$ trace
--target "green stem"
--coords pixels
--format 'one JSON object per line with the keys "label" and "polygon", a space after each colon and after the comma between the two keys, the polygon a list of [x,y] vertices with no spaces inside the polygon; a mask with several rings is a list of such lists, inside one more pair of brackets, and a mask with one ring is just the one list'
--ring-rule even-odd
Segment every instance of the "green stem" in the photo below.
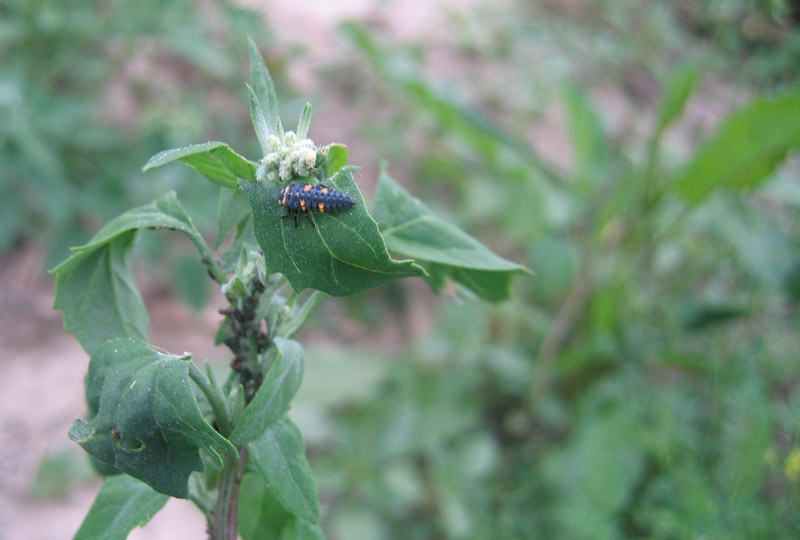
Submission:
{"label": "green stem", "polygon": [[238,447],[239,459],[224,455],[223,460],[223,466],[220,477],[217,501],[211,523],[210,531],[212,540],[238,540],[238,529],[237,524],[239,491],[243,474],[245,470],[248,454],[245,447]]}
{"label": "green stem", "polygon": [[214,280],[220,284],[225,284],[228,280],[227,276],[213,254],[211,250],[201,235],[195,231],[196,234],[190,234],[189,237],[201,254],[203,262],[208,266],[209,273]]}
{"label": "green stem", "polygon": [[217,384],[214,384],[208,380],[194,363],[190,362],[189,375],[208,400],[218,427],[221,434],[226,437],[230,435],[233,429],[228,412],[225,400]]}

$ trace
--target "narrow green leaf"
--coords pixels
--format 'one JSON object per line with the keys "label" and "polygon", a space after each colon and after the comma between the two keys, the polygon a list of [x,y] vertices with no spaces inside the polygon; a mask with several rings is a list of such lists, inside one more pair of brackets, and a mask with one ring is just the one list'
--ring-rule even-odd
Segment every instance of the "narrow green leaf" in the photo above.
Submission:
{"label": "narrow green leaf", "polygon": [[313,523],[318,523],[320,508],[316,484],[309,464],[305,456],[304,442],[299,428],[285,415],[281,420],[272,424],[259,438],[247,444],[251,462],[262,476],[269,489],[287,510]]}
{"label": "narrow green leaf", "polygon": [[603,128],[600,120],[586,93],[576,85],[566,85],[563,92],[568,116],[568,125],[577,172],[577,179],[585,189],[596,189],[598,178],[602,178],[608,169],[608,148]]}
{"label": "narrow green leaf", "polygon": [[682,173],[671,184],[671,189],[687,203],[693,205],[700,202],[716,189],[722,187],[738,189],[756,185],[764,180],[786,156],[788,151],[800,145],[800,93],[794,93],[771,100],[757,99],[728,117],[709,142],[704,144]]}
{"label": "narrow green leaf", "polygon": [[704,330],[711,326],[717,325],[736,320],[749,314],[748,308],[739,304],[728,302],[718,302],[716,303],[693,303],[685,307],[683,315],[681,318],[681,325],[684,329],[692,331]]}
{"label": "narrow green leaf", "polygon": [[277,98],[273,82],[262,56],[252,39],[248,38],[250,59],[252,85],[248,93],[250,105],[251,116],[257,136],[261,144],[263,152],[267,154],[272,150],[267,140],[270,135],[277,134],[276,127],[279,121],[279,111]]}
{"label": "narrow green leaf", "polygon": [[375,222],[367,211],[363,198],[353,178],[354,168],[342,168],[336,176],[328,181],[332,188],[347,194],[357,202],[354,208],[339,213],[327,214],[314,214],[316,229],[302,217],[296,229],[293,220],[280,218],[285,209],[278,204],[278,193],[283,186],[272,181],[241,185],[249,199],[253,210],[256,237],[264,253],[268,272],[284,274],[296,291],[313,288],[334,296],[352,295],[403,277],[422,275],[424,271],[411,261],[396,261],[391,259]]}
{"label": "narrow green leaf", "polygon": [[125,231],[95,249],[77,253],[52,271],[56,273],[54,308],[62,311],[65,331],[73,334],[87,353],[92,354],[102,343],[117,337],[128,337],[149,341],[149,317],[135,281],[130,263],[130,256],[136,235],[136,231]]}
{"label": "narrow green leaf", "polygon": [[170,497],[153,490],[146,484],[127,475],[120,475],[107,478],[73,540],[125,540],[134,528],[144,526],[165,504]]}
{"label": "narrow green leaf", "polygon": [[303,325],[319,304],[325,298],[324,294],[318,291],[314,291],[303,304],[293,310],[292,317],[281,325],[278,334],[291,338]]}
{"label": "narrow green leaf", "polygon": [[267,373],[255,396],[242,413],[230,439],[237,446],[241,446],[261,436],[269,426],[284,416],[288,410],[291,400],[296,393],[302,380],[304,352],[301,345],[295,341],[276,337],[275,342],[278,352],[277,357]]}
{"label": "narrow green leaf", "polygon": [[265,155],[273,151],[272,146],[269,141],[269,138],[272,133],[273,128],[267,124],[268,120],[260,102],[253,89],[250,85],[246,85],[248,93],[248,103],[252,122],[263,153]]}
{"label": "narrow green leaf", "polygon": [[91,415],[88,421],[76,419],[68,435],[96,459],[145,482],[158,492],[185,499],[188,494],[187,481],[191,472],[204,469],[198,450],[202,449],[221,464],[217,451],[237,456],[236,448],[205,421],[198,406],[188,374],[189,357],[163,354],[151,349],[147,343],[127,338],[120,338],[108,342],[99,347],[91,359],[86,384],[86,395]]}
{"label": "narrow green leaf", "polygon": [[255,165],[232,150],[226,143],[218,142],[208,142],[175,149],[163,151],[150,158],[142,170],[147,171],[175,161],[180,161],[190,166],[207,179],[213,183],[228,188],[236,188],[242,179],[249,181],[255,181]]}
{"label": "narrow green leaf", "polygon": [[387,244],[390,249],[417,259],[436,264],[431,269],[433,287],[439,289],[446,275],[482,298],[491,301],[497,301],[509,298],[510,275],[518,272],[531,274],[529,270],[523,266],[506,260],[496,255],[474,238],[437,217],[420,201],[412,197],[383,170],[379,180],[374,208],[375,215]]}
{"label": "narrow green leaf", "polygon": [[297,132],[297,139],[301,140],[306,138],[310,127],[312,109],[311,104],[307,102],[304,106],[298,123]]}
{"label": "narrow green leaf", "polygon": [[670,124],[680,117],[696,84],[698,75],[696,68],[690,64],[683,64],[672,72],[665,88],[659,104],[657,116],[656,133],[658,136],[669,127]]}

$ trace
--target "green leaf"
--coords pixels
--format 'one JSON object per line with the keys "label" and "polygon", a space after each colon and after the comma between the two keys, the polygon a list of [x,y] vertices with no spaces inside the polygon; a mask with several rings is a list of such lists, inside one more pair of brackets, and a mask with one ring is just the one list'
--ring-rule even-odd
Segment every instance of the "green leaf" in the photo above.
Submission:
{"label": "green leaf", "polygon": [[165,504],[170,497],[166,495],[158,493],[145,484],[127,475],[120,475],[107,478],[73,540],[125,540],[134,528],[144,526]]}
{"label": "green leaf", "polygon": [[281,420],[273,424],[257,439],[248,444],[247,448],[250,453],[250,460],[261,475],[272,493],[289,511],[313,523],[318,523],[320,508],[316,484],[309,464],[305,456],[304,443],[300,429],[285,415]]}
{"label": "green leaf", "polygon": [[75,420],[68,435],[96,459],[145,482],[158,492],[185,499],[188,495],[187,482],[191,472],[204,469],[198,450],[203,449],[221,465],[217,452],[225,452],[233,456],[238,455],[235,447],[206,422],[198,406],[188,374],[189,357],[163,354],[151,349],[147,343],[127,338],[119,338],[101,345],[91,359],[86,384],[86,395],[90,413],[89,421]]}
{"label": "green leaf", "polygon": [[252,39],[248,38],[251,70],[252,87],[248,86],[248,95],[251,117],[257,137],[265,154],[271,152],[272,148],[268,141],[270,135],[276,135],[279,118],[279,111],[277,98],[273,82],[262,56]]}
{"label": "green leaf", "polygon": [[280,540],[324,540],[325,537],[319,526],[288,512],[268,489],[260,475],[246,474],[243,479],[240,491],[238,519],[238,531],[243,540],[262,540],[266,538],[274,538]]}
{"label": "green leaf", "polygon": [[297,139],[301,140],[306,138],[310,127],[311,117],[312,108],[310,103],[306,103],[303,108],[298,124],[297,131]]}
{"label": "green leaf", "polygon": [[257,474],[245,474],[242,480],[239,497],[238,518],[238,532],[243,540],[261,540],[265,538],[279,538],[281,531],[293,514],[287,512],[267,487],[261,476]]}
{"label": "green leaf", "polygon": [[174,290],[178,293],[180,298],[190,307],[197,312],[201,311],[205,306],[209,299],[208,274],[208,269],[197,256],[180,256],[172,270],[172,285]]}
{"label": "green leaf", "polygon": [[134,280],[129,260],[136,230],[144,228],[164,228],[183,232],[203,251],[204,241],[192,222],[178,202],[174,192],[168,192],[152,203],[128,211],[103,226],[87,244],[72,249],[77,252],[50,272],[57,274],[54,307],[63,312],[65,330],[75,335],[85,350],[91,355],[97,346],[112,338],[127,337],[149,341],[147,312]]}
{"label": "green leaf", "polygon": [[656,130],[656,137],[660,136],[670,124],[680,117],[696,84],[698,75],[695,67],[690,64],[684,64],[672,72],[665,88],[658,108]]}
{"label": "green leaf", "polygon": [[[72,249],[80,254],[92,251],[127,231],[143,229],[165,229],[178,231],[187,235],[195,245],[204,244],[202,236],[178,201],[174,191],[170,191],[161,196],[153,202],[127,211],[104,225],[87,244]],[[57,272],[71,260],[71,258],[52,271]]]}
{"label": "green leaf", "polygon": [[237,446],[243,445],[261,436],[269,426],[283,417],[288,410],[291,400],[297,392],[303,377],[303,365],[304,353],[301,345],[296,341],[280,338],[274,340],[278,352],[277,356],[253,399],[244,410],[230,438],[233,443]]}
{"label": "green leaf", "polygon": [[340,170],[338,174],[328,182],[335,190],[345,193],[356,201],[355,207],[340,213],[315,215],[316,229],[304,219],[296,229],[293,220],[281,218],[284,208],[278,204],[278,192],[284,186],[270,181],[242,185],[243,190],[250,200],[253,211],[256,237],[264,253],[268,272],[284,274],[297,292],[311,287],[333,296],[352,295],[403,277],[420,275],[425,272],[412,261],[395,261],[390,257],[377,225],[367,211],[363,198],[353,178],[354,168],[349,167]]}
{"label": "green leaf", "polygon": [[62,310],[65,331],[73,334],[87,353],[92,354],[100,344],[117,337],[128,337],[149,341],[149,319],[145,306],[135,282],[129,259],[136,235],[136,231],[126,231],[94,249],[75,254],[53,270],[56,274],[54,309]]}
{"label": "green leaf", "polygon": [[329,178],[336,174],[339,170],[347,164],[349,151],[345,145],[337,144],[331,144],[320,149],[318,154],[324,156],[324,162],[323,166],[325,173],[325,177]]}
{"label": "green leaf", "polygon": [[163,151],[150,158],[142,170],[147,171],[175,161],[180,161],[190,166],[213,183],[228,188],[236,188],[242,179],[255,182],[255,165],[232,150],[225,142],[208,142],[175,149]]}
{"label": "green leaf", "polygon": [[736,320],[747,315],[749,311],[747,307],[731,302],[717,302],[715,303],[693,303],[684,309],[685,312],[681,319],[681,325],[684,329],[693,331],[704,330],[709,327]]}
{"label": "green leaf", "polygon": [[220,192],[217,215],[217,221],[218,231],[214,246],[214,249],[219,249],[230,232],[240,227],[251,215],[251,210],[248,199],[239,191],[223,189]]}
{"label": "green leaf", "polygon": [[577,179],[584,189],[596,188],[598,184],[598,179],[603,177],[608,169],[608,147],[601,122],[587,95],[580,87],[573,85],[565,85],[563,95],[567,106],[569,134],[571,139],[573,154],[577,169]]}
{"label": "green leaf", "polygon": [[325,540],[325,536],[321,528],[318,524],[312,523],[306,520],[296,516],[291,516],[281,532],[280,540]]}
{"label": "green leaf", "polygon": [[691,205],[697,204],[719,187],[738,189],[756,185],[764,180],[786,156],[789,150],[800,145],[800,93],[794,93],[772,100],[757,99],[728,117],[711,140],[703,145],[681,175],[671,183],[671,189],[687,203]]}
{"label": "green leaf", "polygon": [[508,298],[511,274],[518,272],[531,273],[527,268],[499,257],[482,244],[456,227],[435,216],[421,201],[412,197],[383,170],[377,188],[374,212],[388,247],[394,251],[431,263],[432,286],[436,289],[440,288],[446,275],[479,296],[490,301],[498,301]]}

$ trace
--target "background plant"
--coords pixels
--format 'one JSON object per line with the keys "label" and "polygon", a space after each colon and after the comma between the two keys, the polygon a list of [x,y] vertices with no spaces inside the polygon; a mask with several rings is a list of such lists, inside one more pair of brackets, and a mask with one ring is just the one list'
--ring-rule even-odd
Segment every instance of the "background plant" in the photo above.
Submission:
{"label": "background plant", "polygon": [[[700,80],[714,74],[699,55],[693,64],[674,65],[661,87],[648,133],[635,127],[612,139],[608,121],[589,92],[570,83],[556,89],[566,114],[574,165],[567,172],[541,158],[535,148],[519,144],[525,137],[488,119],[494,95],[467,96],[431,82],[423,50],[390,48],[363,27],[346,24],[344,32],[364,55],[376,82],[376,92],[363,91],[360,100],[386,102],[399,110],[386,139],[391,147],[421,152],[410,159],[421,190],[433,188],[432,178],[446,179],[455,219],[478,227],[502,251],[527,253],[537,278],[519,286],[508,305],[486,310],[442,309],[435,336],[408,349],[407,362],[390,368],[372,395],[352,401],[340,396],[331,452],[319,458],[332,486],[342,485],[338,526],[342,538],[408,537],[408,523],[415,523],[413,537],[482,538],[745,537],[756,536],[790,537],[797,533],[795,457],[797,453],[797,371],[790,367],[797,352],[794,282],[797,238],[796,162],[774,172],[797,143],[797,90],[757,98],[732,113],[682,160],[666,141]],[[508,99],[499,108],[503,126],[522,127],[539,105]],[[353,440],[374,451],[368,465],[353,462]],[[496,36],[520,36],[507,20]],[[618,55],[609,64],[598,61],[597,70],[612,74]],[[495,28],[483,18],[480,39]],[[517,96],[507,91],[518,81],[504,81],[503,96]],[[740,191],[773,180],[760,192]],[[381,431],[387,422],[404,430]],[[506,63],[529,57],[505,55]],[[473,80],[483,65],[471,65]],[[519,26],[536,25],[519,16]],[[507,72],[526,73],[525,64]]]}
{"label": "background plant", "polygon": [[[232,233],[234,239],[219,257],[213,253],[171,191],[147,205],[127,211],[111,221],[57,268],[55,307],[63,312],[65,329],[74,334],[91,358],[86,382],[87,418],[74,421],[69,436],[89,453],[98,471],[108,477],[75,538],[123,538],[137,525],[145,524],[171,496],[191,499],[206,515],[211,539],[235,539],[241,525],[244,538],[321,538],[319,501],[300,431],[286,413],[303,376],[303,348],[292,338],[324,294],[348,296],[403,277],[424,276],[437,289],[449,278],[479,297],[496,300],[508,297],[510,274],[527,271],[523,267],[500,258],[468,235],[440,220],[384,173],[373,209],[380,225],[368,213],[353,176],[358,167],[347,166],[348,150],[338,143],[319,148],[306,138],[311,118],[310,104],[303,109],[296,133],[283,130],[272,80],[256,46],[250,42],[252,87],[248,87],[251,118],[264,155],[258,166],[234,152],[226,143],[212,142],[162,152],[149,160],[144,171],[181,160],[221,188],[216,248]],[[149,344],[147,311],[133,279],[129,256],[139,229],[168,229],[184,233],[196,247],[210,277],[219,284],[229,303],[215,341],[228,347],[233,355],[230,372],[221,385],[208,363],[204,373],[190,361],[190,354],[171,355]],[[357,204],[344,215],[326,214],[317,226],[301,229],[282,219],[278,193],[292,181],[325,183],[353,198]],[[401,252],[414,255],[430,272],[411,260],[393,261],[386,248],[386,239]],[[316,289],[301,300],[300,292]]]}
{"label": "background plant", "polygon": [[[243,118],[208,104],[209,96],[233,101],[232,95],[239,90],[240,77],[237,53],[244,45],[244,36],[260,27],[253,12],[224,1],[202,6],[191,0],[164,5],[157,2],[114,2],[103,6],[91,1],[56,2],[3,0],[0,4],[3,26],[0,38],[0,156],[4,170],[0,180],[0,251],[42,236],[48,240],[47,264],[51,266],[67,254],[69,246],[84,242],[98,225],[132,206],[150,200],[167,184],[182,192],[190,176],[182,171],[171,171],[149,177],[139,174],[139,165],[160,149],[186,139],[214,135],[253,150],[252,142],[241,137]],[[202,215],[214,212],[207,202],[216,195],[211,187],[193,185],[184,195],[184,203]],[[198,224],[204,230],[213,224],[211,219]]]}
{"label": "background plant", "polygon": [[[365,17],[381,64],[354,38],[350,49],[334,48],[308,64],[325,91],[315,98],[315,130],[335,95],[334,109],[349,112],[336,129],[356,125],[370,149],[389,159],[392,173],[448,222],[457,223],[507,257],[528,263],[538,276],[515,284],[510,301],[499,306],[450,305],[450,300],[434,301],[421,289],[395,283],[342,301],[324,302],[301,336],[310,361],[291,413],[309,446],[309,459],[326,504],[322,524],[330,538],[405,537],[410,522],[421,537],[431,532],[451,538],[473,537],[492,526],[496,537],[596,537],[586,514],[620,537],[745,536],[796,537],[797,394],[796,389],[796,158],[792,157],[753,190],[716,189],[690,209],[670,190],[664,190],[655,208],[641,216],[591,214],[593,194],[615,198],[617,181],[644,178],[658,108],[673,72],[695,81],[684,113],[660,136],[654,172],[666,182],[679,176],[720,120],[759,96],[770,99],[791,93],[798,77],[791,44],[798,32],[792,13],[765,9],[766,3],[619,2],[502,4],[478,1],[466,9],[448,9],[449,20],[413,41],[397,27],[408,22],[391,2]],[[645,467],[615,483],[608,478],[621,447],[645,458]],[[537,400],[529,400],[544,342],[552,360]],[[626,242],[626,257],[612,243],[623,222],[644,234]],[[168,167],[166,180],[147,174],[135,180],[164,189],[184,168]],[[232,141],[236,135],[187,136],[153,146],[153,150],[208,138]],[[553,175],[549,181],[525,152],[532,146]],[[752,20],[767,22],[754,41],[744,36]],[[595,281],[578,279],[591,251]],[[384,445],[366,461],[353,457],[379,440]],[[573,186],[579,154],[596,156],[580,166],[581,190]],[[251,157],[253,138],[232,145]],[[298,33],[297,46],[313,46],[313,35]],[[178,235],[142,233],[145,250],[151,239]],[[194,191],[179,189],[179,197],[187,206]],[[372,174],[364,174],[358,183],[369,192]],[[653,264],[627,266],[630,256]],[[397,423],[381,432],[389,415]],[[125,170],[136,170],[147,153]],[[296,118],[302,103],[287,111]]]}

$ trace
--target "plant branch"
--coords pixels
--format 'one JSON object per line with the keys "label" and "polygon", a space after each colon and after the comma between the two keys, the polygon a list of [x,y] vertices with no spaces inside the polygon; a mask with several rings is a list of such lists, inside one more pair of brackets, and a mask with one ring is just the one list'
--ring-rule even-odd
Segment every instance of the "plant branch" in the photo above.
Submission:
{"label": "plant branch", "polygon": [[[210,405],[220,432],[225,437],[229,436],[233,429],[224,397],[218,385],[215,380],[209,381],[195,364],[190,361],[189,375],[208,400]],[[206,363],[206,369],[210,371],[210,367]]]}

